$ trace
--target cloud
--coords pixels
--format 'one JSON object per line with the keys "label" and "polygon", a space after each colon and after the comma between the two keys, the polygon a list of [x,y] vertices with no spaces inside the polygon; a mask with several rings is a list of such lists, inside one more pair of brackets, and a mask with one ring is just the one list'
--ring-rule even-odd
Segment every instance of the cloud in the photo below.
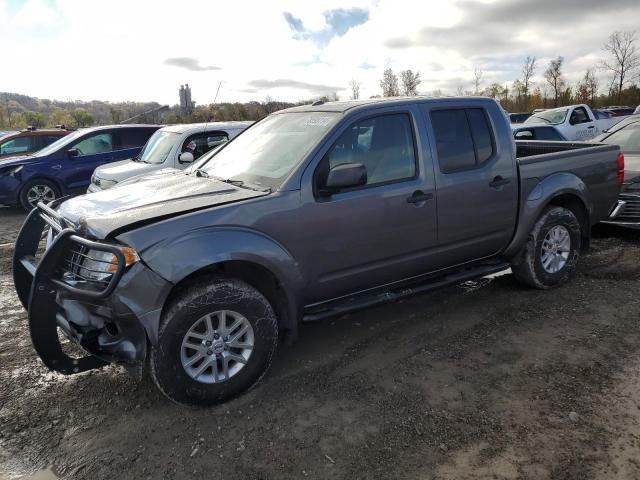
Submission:
{"label": "cloud", "polygon": [[189,57],[172,57],[174,58],[169,58],[164,61],[164,64],[177,67],[196,72],[200,71],[204,71],[221,70],[221,68],[216,66],[204,66],[200,65],[200,61],[198,59]]}
{"label": "cloud", "polygon": [[329,93],[344,90],[345,87],[341,87],[319,84],[310,83],[289,79],[277,79],[275,80],[259,79],[248,81],[249,86],[255,89],[291,88],[294,89],[310,91],[314,93]]}
{"label": "cloud", "polygon": [[339,8],[330,10],[323,12],[326,25],[324,28],[313,30],[306,27],[301,19],[288,12],[284,12],[283,15],[289,27],[294,33],[293,37],[298,40],[310,40],[319,46],[327,45],[334,37],[339,37],[343,36],[351,29],[359,25],[366,23],[369,19],[369,9],[354,7],[349,9]]}

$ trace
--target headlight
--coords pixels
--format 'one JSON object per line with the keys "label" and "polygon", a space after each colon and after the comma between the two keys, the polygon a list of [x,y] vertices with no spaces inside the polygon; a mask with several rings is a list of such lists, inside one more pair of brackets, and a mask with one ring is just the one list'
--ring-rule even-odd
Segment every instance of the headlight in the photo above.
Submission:
{"label": "headlight", "polygon": [[91,178],[91,183],[104,189],[105,188],[109,188],[116,185],[118,182],[114,180],[112,180],[102,179],[94,175]]}
{"label": "headlight", "polygon": [[[83,260],[82,265],[79,271],[80,276],[92,280],[100,281],[108,279],[111,275],[117,271],[118,261],[117,256],[110,252],[99,250],[89,250]],[[118,247],[122,253],[125,261],[125,268],[139,261],[139,257],[136,251],[132,247]]]}

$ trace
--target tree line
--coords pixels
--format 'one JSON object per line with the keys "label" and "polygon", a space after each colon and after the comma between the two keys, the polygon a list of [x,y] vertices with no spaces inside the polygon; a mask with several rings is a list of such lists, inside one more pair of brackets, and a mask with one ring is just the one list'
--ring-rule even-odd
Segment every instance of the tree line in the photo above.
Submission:
{"label": "tree line", "polygon": [[[575,85],[570,85],[563,71],[564,58],[559,56],[549,61],[548,66],[540,65],[536,56],[527,56],[523,63],[520,76],[509,85],[495,82],[483,87],[484,73],[481,66],[475,66],[470,84],[473,88],[468,90],[462,85],[458,85],[455,90],[457,95],[484,95],[498,100],[506,111],[522,111],[527,112],[537,108],[549,108],[577,103],[589,104],[593,107],[620,105],[637,106],[640,102],[640,52],[637,47],[637,36],[635,31],[617,31],[611,34],[602,48],[604,55],[601,61],[586,69],[581,79]],[[421,73],[410,70],[401,71],[397,77],[391,68],[386,68],[380,81],[381,96],[386,97],[402,95],[417,95]],[[353,79],[350,84],[352,100],[359,98],[360,83]],[[534,76],[541,70],[543,80],[535,83]],[[607,79],[607,83],[601,83],[598,75],[600,71]],[[440,90],[434,90],[433,94],[438,97],[444,93]]]}

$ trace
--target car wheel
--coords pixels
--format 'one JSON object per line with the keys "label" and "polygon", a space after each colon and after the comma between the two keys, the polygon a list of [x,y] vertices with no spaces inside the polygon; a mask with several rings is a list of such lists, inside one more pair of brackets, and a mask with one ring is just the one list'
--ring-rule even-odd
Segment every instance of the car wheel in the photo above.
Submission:
{"label": "car wheel", "polygon": [[562,207],[552,206],[544,210],[542,214],[534,226],[526,244],[520,260],[512,265],[512,270],[516,279],[534,288],[547,289],[559,286],[570,280],[575,273],[581,244],[581,225],[572,211]]}
{"label": "car wheel", "polygon": [[29,211],[36,207],[38,202],[49,203],[60,197],[60,192],[57,186],[53,182],[42,179],[37,179],[28,182],[24,185],[20,193],[20,203],[25,210]]}
{"label": "car wheel", "polygon": [[271,305],[261,293],[246,283],[235,279],[216,278],[189,286],[173,300],[162,317],[156,346],[151,351],[151,374],[155,383],[166,396],[175,402],[204,406],[223,402],[253,387],[267,371],[277,347],[278,337],[278,322]]}

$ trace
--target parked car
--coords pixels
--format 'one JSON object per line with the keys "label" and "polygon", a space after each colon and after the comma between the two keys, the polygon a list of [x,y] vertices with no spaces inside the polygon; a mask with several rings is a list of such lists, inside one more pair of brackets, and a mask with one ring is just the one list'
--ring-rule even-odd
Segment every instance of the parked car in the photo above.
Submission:
{"label": "parked car", "polygon": [[[573,275],[581,252],[589,243],[591,226],[607,217],[617,199],[623,171],[623,158],[617,146],[554,142],[514,142],[509,120],[495,101],[487,98],[402,98],[313,104],[280,111],[252,126],[192,172],[169,169],[129,179],[117,187],[48,206],[42,203],[29,215],[19,235],[14,254],[14,284],[22,304],[27,308],[33,345],[47,367],[68,375],[116,362],[134,367],[150,360],[152,378],[165,395],[178,402],[209,404],[224,401],[247,390],[263,376],[275,353],[280,332],[294,339],[298,322],[316,320],[500,271],[510,266],[517,280],[535,288],[549,289],[566,283]],[[91,354],[74,360],[60,349],[57,327]],[[38,244],[47,227],[50,235],[43,255]]]}
{"label": "parked car", "polygon": [[166,168],[184,169],[211,149],[232,139],[254,122],[211,122],[209,123],[170,125],[156,131],[150,138],[138,156],[132,159],[111,163],[97,168],[92,176],[88,192],[95,192],[109,188],[130,177],[149,173]]}
{"label": "parked car", "polygon": [[65,128],[43,129],[28,128],[15,132],[9,132],[0,137],[0,159],[11,156],[31,154],[47,146],[72,132]]}
{"label": "parked car", "polygon": [[512,129],[515,140],[537,140],[560,141],[567,141],[567,139],[555,126],[551,125],[536,124],[530,125],[524,125],[512,124]]}
{"label": "parked car", "polygon": [[622,116],[626,116],[634,114],[634,109],[633,107],[625,106],[611,106],[607,107],[603,107],[603,109],[612,112],[613,116],[618,117]]}
{"label": "parked car", "polygon": [[511,123],[516,124],[522,123],[533,114],[529,113],[523,112],[525,113],[509,113],[508,115]]}
{"label": "parked car", "polygon": [[609,223],[636,229],[640,229],[640,114],[629,117],[606,133],[593,139],[597,142],[619,146],[625,155],[625,179],[619,196],[618,203],[611,216],[605,223]]}
{"label": "parked car", "polygon": [[582,104],[550,109],[535,113],[523,123],[527,125],[536,124],[542,124],[553,125],[569,140],[587,140],[594,137],[622,119],[618,118],[597,119],[595,115],[589,106]]}
{"label": "parked car", "polygon": [[117,125],[82,129],[67,135],[34,154],[29,156],[6,158],[0,161],[0,204],[11,205],[21,205],[29,211],[41,201],[50,202],[62,196],[72,195],[85,192],[90,181],[91,174],[97,166],[107,163],[132,157],[137,155],[150,136],[160,127],[156,125]]}
{"label": "parked car", "polygon": [[638,106],[637,106],[633,113],[634,115],[636,114],[640,114],[640,105]]}

